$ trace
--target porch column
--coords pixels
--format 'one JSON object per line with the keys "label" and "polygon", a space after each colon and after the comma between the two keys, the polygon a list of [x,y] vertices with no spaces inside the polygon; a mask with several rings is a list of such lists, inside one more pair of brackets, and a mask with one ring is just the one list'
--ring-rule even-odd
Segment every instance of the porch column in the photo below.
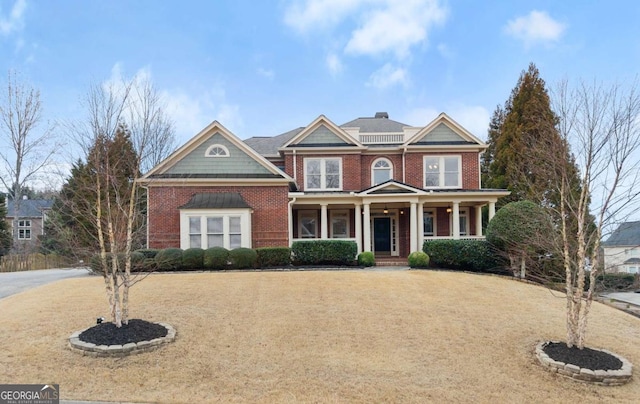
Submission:
{"label": "porch column", "polygon": [[357,248],[357,253],[359,254],[363,251],[362,246],[362,223],[361,204],[355,204],[355,233]]}
{"label": "porch column", "polygon": [[417,247],[419,251],[422,251],[422,247],[424,243],[424,202],[420,202],[419,204],[418,202],[418,212],[417,210],[418,216],[417,220],[418,240],[418,245]]}
{"label": "porch column", "polygon": [[459,206],[459,202],[455,201],[454,203],[453,201],[452,214],[452,222],[453,230],[452,234],[454,240],[460,239],[460,225]]}
{"label": "porch column", "polygon": [[482,207],[480,206],[476,206],[475,208],[476,222],[476,236],[482,236]]}
{"label": "porch column", "polygon": [[489,222],[495,215],[495,202],[489,202]]}
{"label": "porch column", "polygon": [[329,225],[327,221],[327,204],[321,204],[321,218],[320,222],[321,228],[321,239],[327,239],[328,237],[328,229]]}
{"label": "porch column", "polygon": [[363,251],[372,251],[371,244],[371,238],[370,215],[370,203],[364,203],[363,232],[364,240]]}
{"label": "porch column", "polygon": [[417,240],[418,236],[417,233],[417,203],[413,202],[412,201],[410,211],[410,252],[414,252],[417,251]]}

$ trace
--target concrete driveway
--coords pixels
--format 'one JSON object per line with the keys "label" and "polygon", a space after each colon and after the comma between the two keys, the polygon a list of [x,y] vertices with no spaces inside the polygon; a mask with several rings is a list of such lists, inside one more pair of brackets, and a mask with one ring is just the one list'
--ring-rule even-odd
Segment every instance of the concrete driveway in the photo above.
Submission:
{"label": "concrete driveway", "polygon": [[70,269],[55,269],[0,273],[0,299],[23,291],[35,287],[63,279],[77,277],[90,276],[90,272],[86,269],[82,268],[74,268]]}

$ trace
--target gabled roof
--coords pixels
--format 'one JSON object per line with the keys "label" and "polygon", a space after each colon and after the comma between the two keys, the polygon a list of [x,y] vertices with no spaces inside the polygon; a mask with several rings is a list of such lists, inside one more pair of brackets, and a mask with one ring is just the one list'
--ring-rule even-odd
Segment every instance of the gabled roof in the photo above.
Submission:
{"label": "gabled roof", "polygon": [[425,194],[425,191],[419,188],[391,179],[380,184],[370,187],[359,192],[358,195],[364,195],[387,194]]}
{"label": "gabled roof", "polygon": [[[281,179],[293,182],[293,179],[259,154],[252,148],[242,141],[217,121],[214,121],[141,178],[140,182],[148,182],[152,179],[192,178],[232,179],[255,179],[264,178]],[[203,150],[209,143],[225,143],[231,149],[239,154],[224,158],[207,160],[206,168],[203,164],[187,167],[187,158],[200,158],[205,155]],[[239,164],[240,161],[249,164]]]}
{"label": "gabled roof", "polygon": [[[53,200],[41,199],[21,199],[19,205],[19,218],[39,218],[43,216],[43,211],[52,209],[53,204]],[[15,218],[15,204],[13,199],[7,199],[7,217]]]}
{"label": "gabled roof", "polygon": [[[419,131],[405,142],[403,146],[416,145],[475,145],[484,148],[488,147],[483,141],[476,137],[443,112],[438,115],[433,121]],[[444,129],[449,132],[449,136],[437,136],[438,129]]]}
{"label": "gabled roof", "polygon": [[602,245],[608,247],[625,246],[640,246],[640,221],[636,221],[632,222],[626,222],[621,224]]}
{"label": "gabled roof", "polygon": [[[325,128],[340,142],[334,142],[323,144],[314,144],[318,146],[354,146],[364,148],[364,147],[359,141],[348,135],[345,131],[330,120],[325,115],[320,115],[312,122],[287,142],[281,146],[281,150],[288,147],[305,147],[304,139],[314,134],[317,129]],[[311,146],[313,144],[307,144],[307,146]]]}
{"label": "gabled roof", "polygon": [[295,136],[299,134],[305,127],[300,127],[273,137],[254,137],[243,140],[244,142],[260,154],[264,156],[279,156],[278,149],[284,144],[290,141]]}

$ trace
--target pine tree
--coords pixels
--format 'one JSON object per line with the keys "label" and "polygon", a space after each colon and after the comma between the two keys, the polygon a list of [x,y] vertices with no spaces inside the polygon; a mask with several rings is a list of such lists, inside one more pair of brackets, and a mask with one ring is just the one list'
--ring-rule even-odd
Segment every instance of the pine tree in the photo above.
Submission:
{"label": "pine tree", "polygon": [[6,220],[7,211],[5,194],[0,193],[0,256],[6,255],[10,251],[12,243],[12,236],[9,230],[7,221]]}

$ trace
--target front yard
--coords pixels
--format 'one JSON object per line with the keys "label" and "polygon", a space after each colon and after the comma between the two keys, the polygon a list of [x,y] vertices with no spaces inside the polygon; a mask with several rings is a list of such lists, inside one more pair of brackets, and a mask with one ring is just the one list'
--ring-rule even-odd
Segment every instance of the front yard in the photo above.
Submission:
{"label": "front yard", "polygon": [[[3,348],[0,357],[0,383],[59,383],[62,399],[181,403],[206,402],[507,402],[635,402],[640,395],[640,383],[635,379],[623,387],[601,387],[579,383],[550,374],[538,366],[532,352],[537,341],[564,339],[564,299],[556,292],[498,277],[435,271],[329,271],[325,272],[250,272],[161,274],[151,276],[132,289],[132,318],[169,322],[178,332],[176,341],[156,351],[120,359],[83,357],[66,348],[66,338],[73,332],[95,324],[95,318],[108,314],[102,279],[97,277],[65,280],[0,300],[0,338]],[[594,302],[587,341],[589,347],[609,349],[629,359],[636,367],[640,365],[640,319]]]}

